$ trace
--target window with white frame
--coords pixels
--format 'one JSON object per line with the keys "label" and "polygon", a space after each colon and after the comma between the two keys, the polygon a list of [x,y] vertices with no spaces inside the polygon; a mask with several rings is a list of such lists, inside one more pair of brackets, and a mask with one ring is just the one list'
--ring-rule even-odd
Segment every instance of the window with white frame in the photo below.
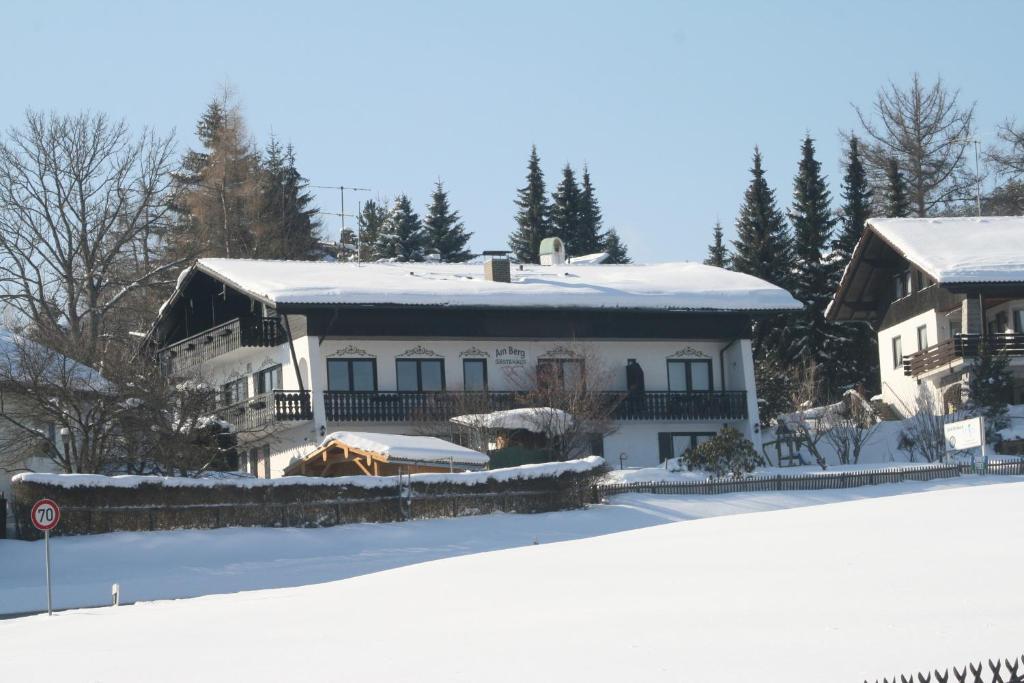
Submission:
{"label": "window with white frame", "polygon": [[903,365],[903,359],[902,342],[900,336],[895,336],[892,340],[892,349],[893,367],[894,369],[899,368]]}

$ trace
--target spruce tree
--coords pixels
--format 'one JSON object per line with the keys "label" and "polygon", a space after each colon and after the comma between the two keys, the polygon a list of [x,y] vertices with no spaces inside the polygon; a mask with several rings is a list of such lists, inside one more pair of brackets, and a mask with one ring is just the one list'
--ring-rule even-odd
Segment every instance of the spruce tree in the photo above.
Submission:
{"label": "spruce tree", "polygon": [[308,183],[296,169],[294,151],[291,145],[283,149],[273,136],[266,150],[263,166],[263,207],[258,235],[253,246],[252,256],[258,258],[269,258],[307,260],[315,257],[320,242],[318,212],[312,205],[314,197],[307,191]]}
{"label": "spruce tree", "polygon": [[582,234],[582,192],[576,180],[575,173],[568,163],[563,169],[561,181],[552,195],[551,214],[552,234],[562,239],[567,256],[578,256],[588,253],[579,250],[579,245],[585,243],[586,239]]}
{"label": "spruce tree", "polygon": [[898,162],[895,158],[890,158],[886,168],[886,187],[883,210],[887,217],[906,217],[910,215],[911,208],[906,190],[906,184]]}
{"label": "spruce tree", "polygon": [[602,228],[603,218],[590,176],[588,167],[584,165],[580,202],[580,222],[575,255],[583,255],[596,253],[602,250]]}
{"label": "spruce tree", "polygon": [[387,200],[376,200],[370,199],[361,205],[357,218],[358,227],[360,232],[359,240],[359,257],[361,261],[373,261],[384,257],[379,253],[380,241],[380,236],[384,231],[388,216]]}
{"label": "spruce tree", "polygon": [[1008,405],[1012,399],[1013,389],[1013,374],[1009,367],[1009,359],[1006,354],[992,350],[983,337],[977,356],[971,366],[971,376],[968,387],[968,407],[974,415],[985,417],[986,433],[989,440],[995,441],[997,432],[1009,426]]}
{"label": "spruce tree", "polygon": [[602,237],[600,251],[607,253],[609,257],[603,262],[607,264],[627,264],[632,262],[626,246],[621,240],[617,232],[614,228],[609,228]]}
{"label": "spruce tree", "polygon": [[539,263],[539,247],[541,240],[550,235],[550,207],[548,203],[543,175],[535,144],[529,158],[526,186],[517,190],[515,221],[519,227],[509,237],[509,246],[518,260],[524,263]]}
{"label": "spruce tree", "polygon": [[830,207],[831,197],[817,160],[812,139],[808,134],[802,144],[802,156],[794,182],[794,198],[790,213],[790,221],[793,228],[794,272],[792,287],[794,296],[804,304],[803,310],[795,314],[791,328],[791,345],[789,350],[793,359],[816,365],[827,388],[831,389],[836,373],[836,366],[840,359],[834,356],[835,326],[826,322],[824,314],[837,285],[837,271],[835,263],[828,251],[837,220]]}
{"label": "spruce tree", "polygon": [[458,212],[451,210],[442,182],[438,179],[424,221],[426,249],[437,254],[442,262],[451,263],[467,261],[473,255],[465,247],[472,233],[466,233]]}
{"label": "spruce tree", "polygon": [[723,268],[727,268],[729,263],[729,256],[727,248],[724,243],[724,232],[720,221],[716,221],[713,231],[713,240],[708,249],[708,255],[703,264]]}
{"label": "spruce tree", "polygon": [[774,192],[766,183],[760,151],[755,147],[751,181],[745,193],[744,200],[736,223],[737,239],[733,242],[732,269],[758,277],[779,286],[788,287],[791,281],[792,255],[792,244],[783,213],[778,209]]}
{"label": "spruce tree", "polygon": [[383,230],[380,234],[378,240],[378,254],[383,258],[406,262],[424,260],[425,235],[420,218],[415,212],[407,195],[403,194],[397,197],[391,210]]}
{"label": "spruce tree", "polygon": [[871,209],[872,195],[865,168],[862,162],[858,139],[852,135],[849,140],[842,186],[843,205],[841,211],[841,228],[833,244],[833,251],[844,268],[849,261],[855,247],[863,232],[865,224],[870,215]]}

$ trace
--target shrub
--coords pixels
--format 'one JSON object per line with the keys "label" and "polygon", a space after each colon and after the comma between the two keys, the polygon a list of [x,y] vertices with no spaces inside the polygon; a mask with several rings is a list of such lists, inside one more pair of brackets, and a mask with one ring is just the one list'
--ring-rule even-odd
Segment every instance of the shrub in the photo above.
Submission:
{"label": "shrub", "polygon": [[757,466],[764,464],[762,456],[756,452],[752,443],[733,428],[726,425],[718,434],[708,441],[686,451],[683,457],[689,470],[704,470],[713,476],[720,477],[729,474],[736,477],[752,472]]}

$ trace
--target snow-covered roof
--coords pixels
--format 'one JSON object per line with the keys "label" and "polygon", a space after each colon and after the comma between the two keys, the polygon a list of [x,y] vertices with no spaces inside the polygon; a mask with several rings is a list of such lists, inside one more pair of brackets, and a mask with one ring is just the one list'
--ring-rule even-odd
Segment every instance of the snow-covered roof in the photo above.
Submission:
{"label": "snow-covered roof", "polygon": [[16,380],[22,378],[50,384],[56,384],[83,391],[93,390],[98,391],[109,388],[108,382],[94,369],[26,338],[5,328],[0,328],[0,378]]}
{"label": "snow-covered roof", "polygon": [[[486,307],[605,308],[683,310],[792,310],[802,306],[787,291],[752,276],[691,262],[644,265],[525,265],[513,268],[511,283],[487,281],[479,264],[382,263],[371,264],[202,258],[192,268],[210,275],[255,298],[274,304],[375,304]],[[179,277],[179,290],[189,278]]]}
{"label": "snow-covered roof", "polygon": [[1024,217],[1016,216],[995,217],[913,218],[873,218],[868,220],[868,225],[903,256],[933,277],[938,283],[1024,282]]}
{"label": "snow-covered roof", "polygon": [[460,415],[449,419],[453,423],[471,427],[501,430],[524,430],[537,433],[548,433],[552,436],[563,433],[574,425],[573,417],[567,412],[549,407],[530,407],[496,411],[489,413]]}
{"label": "snow-covered roof", "polygon": [[485,465],[490,461],[486,454],[434,437],[362,432],[338,431],[326,435],[321,443],[321,448],[336,442],[340,442],[352,448],[385,456],[389,462],[418,462],[445,463],[452,462],[456,464]]}

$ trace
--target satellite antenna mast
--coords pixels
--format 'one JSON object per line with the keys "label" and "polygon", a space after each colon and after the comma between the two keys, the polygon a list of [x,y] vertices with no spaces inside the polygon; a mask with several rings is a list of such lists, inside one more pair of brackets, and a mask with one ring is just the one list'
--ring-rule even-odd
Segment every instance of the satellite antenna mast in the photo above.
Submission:
{"label": "satellite antenna mast", "polygon": [[[348,214],[345,213],[345,194],[346,190],[351,191],[370,191],[369,188],[354,187],[341,185],[337,186],[311,186],[317,189],[335,189],[339,191],[340,197],[340,206],[341,210],[339,214],[334,214],[331,212],[321,212],[330,215],[338,215],[341,219],[341,231],[339,235],[339,244],[343,244],[345,229],[346,231],[345,219]],[[357,229],[357,264],[359,260],[358,245],[360,241],[361,235],[359,235]]]}

